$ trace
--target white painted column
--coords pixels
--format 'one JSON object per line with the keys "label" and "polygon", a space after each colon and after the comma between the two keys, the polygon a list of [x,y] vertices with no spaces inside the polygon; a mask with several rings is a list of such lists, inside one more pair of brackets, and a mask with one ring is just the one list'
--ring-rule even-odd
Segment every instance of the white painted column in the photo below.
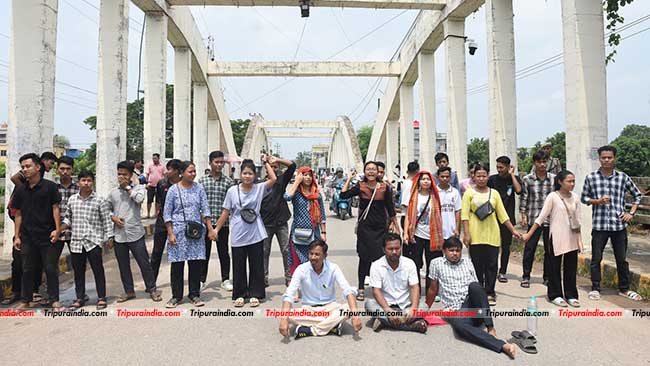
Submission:
{"label": "white painted column", "polygon": [[190,124],[191,74],[191,53],[188,47],[177,47],[173,49],[175,50],[174,101],[173,131],[174,158],[187,161],[190,157]]}
{"label": "white painted column", "polygon": [[[53,151],[54,104],[56,51],[58,0],[13,0],[12,4],[8,78],[8,110],[7,155],[5,187],[5,208],[14,187],[8,177],[20,170],[19,158],[24,154],[32,152],[39,154],[45,151]],[[8,210],[5,210],[4,248],[3,253],[4,258],[10,256],[14,231],[13,223],[8,216]]]}
{"label": "white painted column", "polygon": [[451,18],[443,23],[444,27],[446,64],[446,88],[447,110],[448,133],[447,137],[448,153],[450,160],[450,166],[457,171],[459,177],[467,177],[467,104],[465,52],[464,43],[464,19],[457,19]]}
{"label": "white painted column", "polygon": [[386,175],[389,179],[391,181],[399,179],[394,173],[396,169],[395,170],[395,166],[399,163],[399,151],[398,147],[399,137],[399,129],[400,125],[399,121],[392,121],[388,120],[385,127],[386,155]]}
{"label": "white painted column", "polygon": [[490,149],[490,166],[496,166],[496,158],[503,155],[508,156],[516,166],[517,154],[517,127],[515,73],[515,56],[513,14],[512,0],[486,0],[488,80],[488,87],[489,97],[488,106],[490,129],[489,145]]}
{"label": "white painted column", "polygon": [[166,15],[162,13],[146,13],[145,44],[144,89],[145,93],[144,104],[144,137],[144,160],[146,165],[150,162],[153,154],[158,152],[163,160],[166,156],[166,89],[167,67],[167,32],[168,20]]}
{"label": "white painted column", "polygon": [[413,94],[414,86],[410,83],[402,83],[399,90],[400,104],[400,154],[400,163],[402,176],[406,176],[406,170],[408,163],[414,160],[414,131],[413,127],[414,113],[414,99]]}
{"label": "white painted column", "polygon": [[207,151],[208,155],[213,151],[219,150],[221,145],[220,140],[221,130],[220,121],[217,119],[208,119],[207,124]]}
{"label": "white painted column", "polygon": [[[570,142],[566,147],[567,167],[576,175],[576,192],[581,192],[585,176],[599,167],[597,148],[608,143],[606,80],[603,9],[601,2],[586,0],[562,0],[562,7],[564,50],[564,72],[566,140]],[[592,224],[590,207],[582,205],[582,225],[583,243],[586,248],[590,247],[590,235]]]}
{"label": "white painted column", "polygon": [[434,155],[437,150],[436,145],[435,84],[435,72],[434,53],[422,52],[418,56],[418,77],[420,88],[419,97],[420,95],[420,152],[419,161],[422,170],[432,172],[435,166],[434,159]]}
{"label": "white painted column", "polygon": [[204,169],[209,168],[208,157],[208,129],[207,110],[208,96],[207,85],[203,83],[194,83],[193,86],[193,143],[192,148],[193,154],[192,158],[196,165],[201,175]]}
{"label": "white painted column", "polygon": [[129,1],[125,0],[102,0],[100,6],[100,14],[98,72],[99,74],[98,85],[97,140],[96,189],[100,195],[105,197],[116,184],[116,166],[118,162],[126,159],[126,141],[127,89]]}

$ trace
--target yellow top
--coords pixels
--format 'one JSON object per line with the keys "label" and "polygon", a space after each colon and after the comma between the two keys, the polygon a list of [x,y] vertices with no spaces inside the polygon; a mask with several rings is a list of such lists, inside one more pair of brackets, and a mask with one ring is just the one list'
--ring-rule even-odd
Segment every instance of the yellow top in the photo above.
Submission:
{"label": "yellow top", "polygon": [[479,219],[474,212],[483,204],[488,201],[489,192],[481,193],[469,187],[462,199],[461,220],[468,220],[472,245],[479,244],[486,244],[498,247],[501,245],[501,240],[499,223],[505,223],[509,218],[499,194],[496,190],[492,189],[490,200],[495,212],[483,220]]}

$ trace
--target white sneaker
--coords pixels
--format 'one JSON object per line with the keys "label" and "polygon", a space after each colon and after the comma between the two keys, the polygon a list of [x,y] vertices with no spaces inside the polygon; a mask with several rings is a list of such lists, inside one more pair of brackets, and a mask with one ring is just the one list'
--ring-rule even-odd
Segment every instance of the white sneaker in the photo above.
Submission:
{"label": "white sneaker", "polygon": [[233,291],[233,286],[230,280],[229,279],[224,281],[223,281],[221,285],[221,288],[226,291],[230,291],[229,292]]}
{"label": "white sneaker", "polygon": [[207,281],[205,282],[200,282],[200,289],[201,293],[203,291],[207,288]]}

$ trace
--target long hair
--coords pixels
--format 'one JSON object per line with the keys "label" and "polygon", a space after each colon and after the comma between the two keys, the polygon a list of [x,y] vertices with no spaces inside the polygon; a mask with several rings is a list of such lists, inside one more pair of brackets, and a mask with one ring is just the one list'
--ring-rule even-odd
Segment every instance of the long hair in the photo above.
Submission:
{"label": "long hair", "polygon": [[555,191],[559,191],[561,187],[561,182],[562,182],[570,175],[575,175],[570,171],[565,169],[565,170],[560,171],[555,177],[554,182],[554,189]]}

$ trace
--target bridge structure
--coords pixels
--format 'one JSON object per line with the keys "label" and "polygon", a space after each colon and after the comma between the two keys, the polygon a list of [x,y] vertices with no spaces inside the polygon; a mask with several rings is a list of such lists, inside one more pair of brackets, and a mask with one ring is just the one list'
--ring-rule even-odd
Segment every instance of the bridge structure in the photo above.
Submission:
{"label": "bridge structure", "polygon": [[[501,155],[516,156],[518,126],[515,77],[515,56],[512,0],[101,0],[98,48],[97,153],[97,191],[105,195],[113,184],[115,164],[126,157],[126,126],[129,1],[145,12],[144,75],[144,145],[145,159],[157,152],[165,157],[165,128],[167,41],[174,49],[174,84],[173,157],[183,159],[193,158],[201,166],[207,166],[207,152],[216,148],[237,155],[219,76],[294,76],[315,77],[338,76],[382,76],[390,79],[380,103],[367,156],[368,160],[386,160],[390,180],[395,165],[418,159],[424,169],[432,170],[436,139],[434,54],[444,51],[447,119],[447,145],[451,164],[463,178],[467,170],[467,84],[465,56],[465,19],[481,6],[486,5],[486,17],[490,139],[490,161]],[[417,18],[393,59],[379,62],[243,62],[212,61],[189,6],[296,6],[420,10]],[[58,0],[12,0],[8,86],[8,173],[19,170],[18,159],[24,153],[52,150],[54,114],[56,40]],[[596,148],[607,143],[607,109],[603,10],[600,0],[562,0],[565,113],[568,167],[576,174],[578,182],[597,165]],[[420,149],[417,157],[413,147],[414,86],[417,80],[420,90]],[[339,122],[338,127],[333,127],[332,146],[340,139],[354,147],[351,124]],[[269,136],[263,127],[254,127],[247,154],[252,154],[258,143],[268,144]],[[10,242],[13,234],[12,226],[5,227],[5,242]],[[589,209],[584,209],[583,225],[590,226]],[[7,178],[5,197],[9,197],[14,185]],[[360,164],[359,155],[351,158],[351,164]]]}

